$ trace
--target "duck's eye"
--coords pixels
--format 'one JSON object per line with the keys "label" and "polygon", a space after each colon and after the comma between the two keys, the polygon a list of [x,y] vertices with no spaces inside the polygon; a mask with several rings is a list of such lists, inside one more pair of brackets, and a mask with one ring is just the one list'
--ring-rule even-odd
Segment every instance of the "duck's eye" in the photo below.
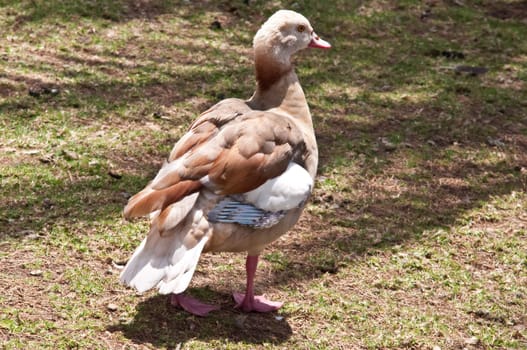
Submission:
{"label": "duck's eye", "polygon": [[300,32],[304,32],[306,28],[306,26],[304,25],[298,25],[297,27],[297,31]]}

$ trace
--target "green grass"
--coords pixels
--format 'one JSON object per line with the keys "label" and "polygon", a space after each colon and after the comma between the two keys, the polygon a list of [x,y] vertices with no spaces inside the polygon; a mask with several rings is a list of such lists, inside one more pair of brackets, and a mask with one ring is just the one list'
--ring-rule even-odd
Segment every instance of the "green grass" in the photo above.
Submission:
{"label": "green grass", "polygon": [[[527,344],[527,102],[527,31],[524,1],[376,1],[251,1],[249,6],[243,1],[16,1],[0,0],[0,111],[0,317],[0,345],[7,349],[118,349],[122,348],[245,349],[261,348],[338,349],[526,348]],[[256,289],[286,303],[276,315],[243,314],[233,309],[230,293],[245,286],[243,254],[203,255],[189,293],[223,307],[208,318],[196,318],[170,307],[165,297],[149,292],[141,296],[119,284],[117,264],[125,262],[147,231],[147,221],[124,222],[120,214],[128,198],[152,178],[175,142],[199,113],[225,97],[249,98],[254,87],[251,49],[252,36],[266,17],[279,8],[293,8],[308,17],[319,34],[335,46],[329,51],[306,50],[296,60],[296,68],[312,110],[320,151],[319,175],[314,194],[298,226],[263,252]],[[458,65],[485,67],[489,72],[476,76],[454,72]],[[221,30],[210,29],[215,18],[223,24]]]}

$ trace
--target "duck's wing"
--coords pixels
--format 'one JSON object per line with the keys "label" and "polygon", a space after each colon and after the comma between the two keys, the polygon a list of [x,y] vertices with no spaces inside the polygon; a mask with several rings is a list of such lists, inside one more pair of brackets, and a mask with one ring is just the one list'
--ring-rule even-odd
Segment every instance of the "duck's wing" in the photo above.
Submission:
{"label": "duck's wing", "polygon": [[300,164],[304,161],[306,150],[303,134],[296,125],[294,119],[286,115],[263,111],[236,111],[227,115],[219,108],[202,115],[176,145],[169,159],[160,170],[154,180],[143,190],[131,198],[125,209],[125,217],[141,216],[161,209],[161,218],[165,208],[192,193],[196,192],[205,187],[220,195],[229,195],[242,194],[256,189],[267,181],[284,173],[292,161]]}

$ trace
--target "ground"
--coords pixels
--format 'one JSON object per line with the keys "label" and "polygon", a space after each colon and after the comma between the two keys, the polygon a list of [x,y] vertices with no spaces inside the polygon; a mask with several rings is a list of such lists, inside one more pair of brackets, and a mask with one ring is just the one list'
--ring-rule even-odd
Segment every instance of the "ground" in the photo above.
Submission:
{"label": "ground", "polygon": [[[478,0],[420,1],[220,1],[102,0],[86,1],[0,0],[0,267],[0,345],[6,349],[147,349],[274,348],[294,349],[519,349],[527,347],[527,2]],[[296,67],[313,114],[320,151],[320,166],[314,195],[298,225],[265,251],[257,277],[257,291],[286,304],[277,314],[244,314],[234,310],[230,291],[244,289],[244,254],[211,254],[202,257],[189,293],[223,307],[206,318],[194,317],[170,306],[166,297],[150,292],[140,295],[118,283],[119,268],[148,231],[147,220],[123,221],[121,212],[128,198],[150,181],[173,145],[200,112],[225,97],[249,98],[254,87],[251,48],[252,37],[265,18],[279,8],[290,8],[308,16],[319,35],[333,44],[332,51],[306,50],[296,58]]]}

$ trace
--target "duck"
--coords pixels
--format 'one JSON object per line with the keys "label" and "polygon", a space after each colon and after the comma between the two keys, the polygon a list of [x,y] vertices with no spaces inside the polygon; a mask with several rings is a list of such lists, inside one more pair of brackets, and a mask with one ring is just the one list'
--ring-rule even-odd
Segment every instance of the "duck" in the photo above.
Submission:
{"label": "duck", "polygon": [[170,295],[171,304],[197,316],[205,316],[217,308],[184,293],[190,283],[201,255],[208,252],[246,252],[246,291],[233,293],[236,308],[244,312],[271,312],[280,308],[284,302],[268,300],[264,295],[255,295],[254,284],[259,256],[266,247],[288,231],[297,223],[313,189],[318,163],[318,149],[310,109],[291,60],[294,54],[306,48],[330,49],[332,45],[319,37],[305,16],[290,10],[279,10],[269,17],[255,34],[253,41],[256,89],[250,99],[228,98],[219,102],[201,114],[177,142],[154,179],[142,190],[130,198],[124,209],[125,220],[150,215],[150,228],[148,234],[136,249],[120,274],[120,281],[142,293],[156,287],[160,294]]}

